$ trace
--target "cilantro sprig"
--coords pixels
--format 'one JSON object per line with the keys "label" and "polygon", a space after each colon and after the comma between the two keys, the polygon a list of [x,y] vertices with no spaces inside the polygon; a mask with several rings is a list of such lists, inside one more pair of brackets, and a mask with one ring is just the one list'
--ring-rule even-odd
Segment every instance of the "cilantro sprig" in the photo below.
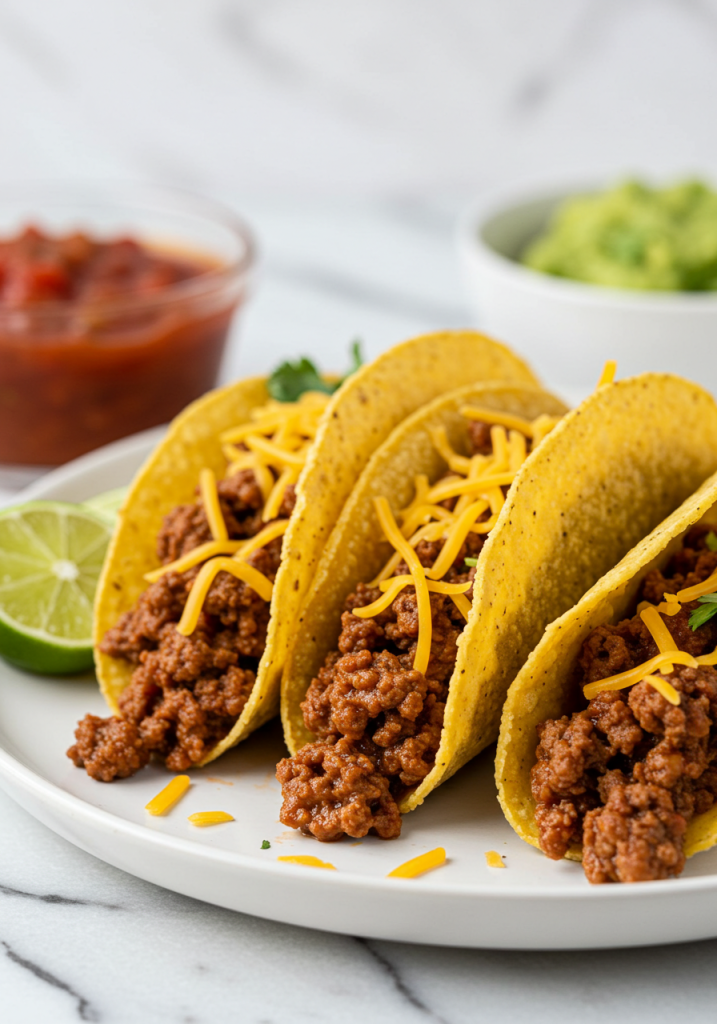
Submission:
{"label": "cilantro sprig", "polygon": [[355,340],[350,347],[350,366],[348,372],[337,381],[326,381],[321,375],[314,363],[306,356],[294,361],[286,361],[274,370],[269,379],[267,387],[271,397],[280,402],[296,402],[306,391],[317,391],[332,395],[345,380],[363,365],[363,359],[360,340]]}
{"label": "cilantro sprig", "polygon": [[268,849],[271,847],[271,843],[267,840],[266,839],[262,841],[261,845],[261,849],[263,850]]}
{"label": "cilantro sprig", "polygon": [[692,612],[689,619],[689,624],[693,631],[697,629],[711,619],[717,614],[717,593],[703,595],[697,599],[701,606]]}

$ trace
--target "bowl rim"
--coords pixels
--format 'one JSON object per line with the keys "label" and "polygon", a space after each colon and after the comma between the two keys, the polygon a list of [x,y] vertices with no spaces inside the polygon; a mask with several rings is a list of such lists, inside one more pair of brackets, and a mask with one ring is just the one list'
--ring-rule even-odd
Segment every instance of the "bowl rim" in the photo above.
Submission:
{"label": "bowl rim", "polygon": [[[244,282],[256,267],[259,257],[255,234],[244,219],[228,204],[181,187],[126,179],[39,179],[8,181],[0,183],[0,204],[37,199],[39,220],[42,215],[42,204],[59,204],[73,202],[100,210],[112,207],[136,212],[151,211],[190,215],[226,230],[237,244],[237,255],[185,280],[166,285],[150,293],[93,300],[82,304],[83,313],[108,315],[130,311],[152,309],[200,298]],[[33,322],[75,314],[78,307],[73,299],[44,302],[36,308],[7,309],[0,307],[0,324],[21,314],[30,317]],[[186,256],[194,252],[201,256],[201,250],[187,245]],[[26,226],[33,226],[29,216],[24,222]]]}
{"label": "bowl rim", "polygon": [[556,179],[530,184],[515,184],[487,189],[468,203],[458,215],[455,228],[455,241],[462,261],[473,269],[477,264],[514,287],[570,304],[588,306],[603,305],[638,311],[658,311],[668,313],[713,314],[717,311],[717,292],[643,291],[595,284],[556,277],[529,267],[501,254],[484,240],[483,233],[485,226],[497,217],[528,204],[603,190],[616,180],[614,174],[611,180]]}

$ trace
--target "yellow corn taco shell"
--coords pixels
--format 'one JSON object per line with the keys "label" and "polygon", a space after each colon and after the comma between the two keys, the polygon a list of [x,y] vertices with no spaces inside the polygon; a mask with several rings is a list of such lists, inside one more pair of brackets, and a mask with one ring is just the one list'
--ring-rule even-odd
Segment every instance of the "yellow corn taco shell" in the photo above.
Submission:
{"label": "yellow corn taco shell", "polygon": [[[538,832],[534,817],[535,806],[531,793],[531,769],[535,761],[538,725],[545,720],[572,713],[575,695],[571,677],[584,640],[597,626],[620,621],[632,613],[642,580],[654,568],[663,569],[691,526],[702,520],[717,522],[717,477],[716,473],[636,546],[586,593],[577,604],[549,626],[543,637],[510,687],[503,712],[496,758],[496,778],[500,803],[510,824],[523,839],[538,848]],[[684,850],[688,856],[717,844],[717,807],[689,822]],[[698,441],[704,428],[717,456],[715,429],[710,416],[693,435],[685,434],[685,440]],[[581,859],[580,847],[576,847],[567,854],[570,859]]]}
{"label": "yellow corn taco shell", "polygon": [[[504,379],[531,382],[536,379],[524,362],[506,347],[473,331],[452,331],[418,337],[393,348],[351,376],[329,402],[310,455],[297,487],[297,504],[283,542],[282,565],[274,585],[267,642],[251,696],[229,735],[200,763],[208,763],[277,713],[281,672],[301,601],[310,581],[322,547],[351,488],[372,453],[402,419],[420,405],[466,380]],[[164,516],[177,505],[194,501],[200,469],[208,467],[221,477],[226,464],[219,438],[220,433],[250,418],[251,411],[270,400],[264,378],[252,378],[215,391],[191,404],[172,424],[167,435],[136,476],[121,512],[97,591],[94,630],[96,668],[101,689],[112,712],[118,713],[118,697],[130,682],[133,666],[98,650],[103,636],[135,602],[147,585],[143,574],[156,568],[155,540]]]}
{"label": "yellow corn taco shell", "polygon": [[[704,389],[670,375],[647,374],[601,387],[557,425],[520,468],[499,517],[479,557],[470,618],[460,638],[456,665],[451,681],[440,746],[432,772],[401,803],[402,812],[416,808],[432,790],[497,737],[501,712],[508,688],[550,622],[570,608],[606,572],[717,468],[717,406]],[[446,468],[431,442],[427,427],[444,425],[452,442],[464,430],[458,410],[468,400],[492,409],[517,413],[525,418],[564,411],[561,402],[540,389],[498,385],[465,389],[437,400],[404,421],[373,456],[345,506],[324,553],[296,630],[297,638],[282,679],[282,711],[286,740],[292,753],[314,737],[305,729],[299,704],[328,652],[335,648],[343,602],[359,581],[367,582],[385,562],[387,551],[371,500],[384,495],[396,511],[412,498],[414,474],[425,473],[434,481]]]}

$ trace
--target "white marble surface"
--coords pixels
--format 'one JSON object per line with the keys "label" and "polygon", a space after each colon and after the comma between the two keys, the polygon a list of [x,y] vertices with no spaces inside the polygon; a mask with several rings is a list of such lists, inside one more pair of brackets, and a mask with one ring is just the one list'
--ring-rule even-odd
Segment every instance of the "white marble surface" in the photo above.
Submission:
{"label": "white marble surface", "polygon": [[0,12],[0,131],[4,143],[1,176],[140,176],[212,192],[224,187],[321,194],[422,194],[429,190],[474,190],[523,173],[594,173],[597,167],[675,172],[717,170],[717,137],[707,118],[717,86],[717,0],[387,0],[142,0],[4,0]]}
{"label": "white marble surface", "polygon": [[[555,1014],[588,1022],[618,1019],[622,1022],[668,1021],[680,1010],[687,990],[692,1021],[713,1019],[715,986],[712,967],[717,941],[678,948],[611,952],[531,954],[451,950],[350,939],[266,922],[207,906],[149,885],[101,863],[52,834],[0,793],[0,1020],[4,1024],[58,1024],[80,1020],[125,1024],[238,1021],[265,1024],[324,1021],[336,1024],[369,1020],[399,1024],[509,1020],[531,1024],[552,1020]],[[341,366],[348,341],[362,336],[368,355],[412,333],[466,321],[451,245],[452,208],[441,204],[303,203],[255,200],[244,203],[262,238],[266,257],[262,280],[226,361],[225,376],[264,370],[279,358],[305,352],[318,356],[325,365]]]}

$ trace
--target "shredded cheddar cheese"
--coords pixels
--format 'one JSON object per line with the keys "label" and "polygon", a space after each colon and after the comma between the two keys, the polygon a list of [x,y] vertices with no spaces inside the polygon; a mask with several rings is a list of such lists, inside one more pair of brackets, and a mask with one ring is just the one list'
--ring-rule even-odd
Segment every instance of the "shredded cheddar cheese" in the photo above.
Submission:
{"label": "shredded cheddar cheese", "polygon": [[454,497],[466,494],[479,496],[492,489],[511,485],[516,474],[510,470],[499,473],[480,477],[474,480],[464,478],[455,480],[442,481],[429,491],[428,500],[435,503]]}
{"label": "shredded cheddar cheese", "polygon": [[459,594],[453,593],[450,595],[453,602],[466,620],[468,621],[471,609],[471,603],[465,595],[461,593]]}
{"label": "shredded cheddar cheese", "polygon": [[328,862],[323,861],[312,855],[295,855],[291,856],[278,856],[276,861],[323,869],[336,870],[335,866]]}
{"label": "shredded cheddar cheese", "polygon": [[646,662],[629,670],[584,686],[583,691],[585,697],[590,700],[602,691],[617,690],[631,686],[641,681],[667,664],[676,664],[697,667],[698,663],[694,656],[680,650],[659,654]]}
{"label": "shredded cheddar cheese", "polygon": [[262,521],[267,522],[275,518],[278,514],[286,488],[298,480],[298,471],[296,467],[287,467],[282,471],[273,488],[266,502],[262,515]]}
{"label": "shredded cheddar cheese", "polygon": [[446,853],[444,848],[437,848],[401,864],[386,876],[388,878],[398,878],[411,879],[439,867],[444,865],[446,861]]}
{"label": "shredded cheddar cheese", "polygon": [[361,618],[371,618],[383,612],[390,606],[401,591],[407,586],[409,581],[413,583],[413,577],[400,576],[384,582],[389,584],[386,588],[382,596],[370,604],[353,610],[354,615]]}
{"label": "shredded cheddar cheese", "polygon": [[627,671],[597,682],[586,685],[583,689],[584,696],[589,700],[603,690],[614,690],[628,687],[642,681],[648,683],[670,703],[677,706],[681,703],[680,694],[668,680],[652,674],[656,671],[669,675],[674,669],[674,664],[685,665],[695,668],[699,665],[717,666],[717,649],[709,654],[694,657],[680,650],[660,615],[672,617],[680,612],[682,604],[717,591],[717,572],[706,580],[692,587],[683,589],[676,594],[664,594],[662,602],[656,606],[647,601],[639,602],[637,612],[650,633],[660,653],[650,660]]}
{"label": "shredded cheddar cheese", "polygon": [[460,409],[460,414],[468,419],[498,425],[518,431],[530,439],[533,435],[533,423],[517,415],[496,411],[481,407],[465,406]]}
{"label": "shredded cheddar cheese", "polygon": [[234,554],[239,551],[245,542],[225,540],[227,541],[210,541],[195,548],[180,558],[144,575],[144,579],[153,583],[163,575],[171,571],[178,572],[184,572],[198,564],[218,555],[227,555]]}
{"label": "shredded cheddar cheese", "polygon": [[[413,669],[426,673],[430,659],[432,635],[430,592],[447,594],[467,621],[472,607],[465,593],[472,584],[447,585],[441,581],[454,564],[470,533],[487,534],[494,528],[505,502],[504,488],[509,487],[528,456],[529,440],[535,449],[535,436],[543,437],[558,422],[558,418],[542,416],[532,422],[511,414],[467,406],[460,410],[467,418],[484,422],[490,426],[492,451],[490,455],[463,456],[454,449],[444,426],[428,427],[434,446],[448,467],[450,473],[432,486],[424,473],[414,477],[414,499],[397,514],[401,524],[396,523],[386,498],[375,498],[374,503],[381,527],[394,552],[368,586],[381,588],[381,597],[362,608],[353,609],[353,615],[368,619],[387,610],[404,588],[413,584],[418,611],[418,637]],[[422,541],[444,543],[431,568],[423,568],[415,550]],[[406,563],[410,573],[393,576],[402,561]],[[440,503],[455,499],[452,509]]]}
{"label": "shredded cheddar cheese", "polygon": [[[717,592],[717,572],[701,583],[677,592],[676,599],[681,603],[685,603],[696,599],[705,595]],[[664,595],[666,600],[670,599],[673,595]]]}
{"label": "shredded cheddar cheese", "polygon": [[185,775],[180,775],[175,777],[146,805],[145,809],[153,816],[160,816],[165,814],[174,806],[190,787],[191,783],[189,776]]}
{"label": "shredded cheddar cheese", "polygon": [[[651,606],[641,610],[639,614],[641,619],[647,628],[661,653],[665,653],[678,650],[677,646],[671,634],[662,620],[656,607]],[[673,671],[673,666],[666,662],[662,667],[662,671],[668,674]]]}
{"label": "shredded cheddar cheese", "polygon": [[[414,582],[414,577],[410,574],[393,577],[389,580],[380,581],[379,587],[383,592],[382,597],[368,605],[354,610],[354,614],[358,617],[367,618],[374,617],[388,608],[403,589]],[[471,586],[470,581],[456,584],[427,580],[428,591],[450,595],[454,600],[465,593]],[[469,609],[469,603],[464,599]]]}
{"label": "shredded cheddar cheese", "polygon": [[223,557],[216,557],[205,563],[200,570],[193,584],[179,622],[176,628],[181,635],[188,636],[195,630],[207,594],[217,574],[221,571],[225,571],[246,583],[264,600],[268,602],[272,597],[273,585],[269,579],[248,563],[237,561],[233,558]]}
{"label": "shredded cheddar cheese", "polygon": [[518,469],[521,467],[527,456],[526,436],[515,430],[510,430],[508,437],[508,459],[510,471],[517,473]]}
{"label": "shredded cheddar cheese", "polygon": [[596,387],[596,389],[604,385],[612,383],[614,380],[617,368],[617,360],[607,360],[605,363]]}
{"label": "shredded cheddar cheese", "polygon": [[196,827],[206,827],[218,824],[234,821],[234,817],[229,813],[222,811],[208,811],[206,812],[197,812],[188,816],[188,821]]}
{"label": "shredded cheddar cheese", "polygon": [[477,517],[485,511],[486,502],[477,502],[468,506],[465,510],[457,519],[447,534],[445,543],[431,569],[426,570],[425,574],[427,578],[435,580],[441,579],[452,565],[457,555]]}
{"label": "shredded cheddar cheese", "polygon": [[[262,497],[261,521],[268,524],[250,539],[230,540],[219,497],[215,473],[207,466],[199,472],[199,494],[212,538],[172,562],[146,573],[144,578],[152,584],[169,572],[185,572],[201,565],[192,586],[177,629],[182,635],[190,635],[195,629],[209,590],[218,572],[225,571],[242,580],[265,601],[271,601],[273,583],[246,561],[251,554],[283,535],[288,528],[289,518],[278,518],[287,487],[296,483],[304,466],[330,396],[316,392],[305,392],[296,403],[270,402],[252,411],[248,421],[220,434],[216,440],[228,464],[225,476],[230,477],[243,470],[251,470]],[[422,493],[428,493],[427,478]]]}
{"label": "shredded cheddar cheese", "polygon": [[489,868],[505,868],[505,864],[500,854],[496,851],[491,850],[485,852],[486,863]]}
{"label": "shredded cheddar cheese", "polygon": [[445,425],[428,429],[434,446],[446,462],[450,469],[457,473],[468,474],[470,467],[470,458],[458,454],[452,447],[448,439]]}
{"label": "shredded cheddar cheese", "polygon": [[258,485],[261,491],[263,500],[266,506],[268,502],[275,484],[273,475],[268,467],[257,458],[252,467]]}
{"label": "shredded cheddar cheese", "polygon": [[220,505],[215,476],[212,470],[207,467],[200,471],[199,484],[201,497],[213,539],[217,542],[226,542],[229,538]]}
{"label": "shredded cheddar cheese", "polygon": [[[680,695],[676,689],[666,680],[658,676],[648,675],[642,680],[649,684],[658,692],[670,703],[675,706],[679,705],[681,701]],[[663,666],[662,671],[668,671],[667,666]]]}
{"label": "shredded cheddar cheese", "polygon": [[289,527],[289,519],[281,519],[273,522],[268,525],[247,541],[241,542],[234,556],[237,559],[245,559],[253,552],[265,546],[273,540],[283,535]]}
{"label": "shredded cheddar cheese", "polygon": [[494,473],[499,471],[508,469],[509,456],[508,449],[508,438],[505,427],[501,425],[493,425],[490,430],[491,442],[493,450],[492,463],[491,469]]}
{"label": "shredded cheddar cheese", "polygon": [[296,452],[272,443],[259,435],[246,437],[245,442],[248,448],[252,451],[260,453],[264,456],[268,464],[280,467],[289,466],[302,468],[305,462],[305,452]]}
{"label": "shredded cheddar cheese", "polygon": [[414,670],[424,673],[427,669],[430,656],[432,633],[432,623],[429,593],[424,569],[414,550],[402,535],[396,523],[387,500],[381,496],[374,499],[374,504],[379,521],[386,537],[406,562],[415,587],[417,600],[419,625],[419,634],[414,663]]}

